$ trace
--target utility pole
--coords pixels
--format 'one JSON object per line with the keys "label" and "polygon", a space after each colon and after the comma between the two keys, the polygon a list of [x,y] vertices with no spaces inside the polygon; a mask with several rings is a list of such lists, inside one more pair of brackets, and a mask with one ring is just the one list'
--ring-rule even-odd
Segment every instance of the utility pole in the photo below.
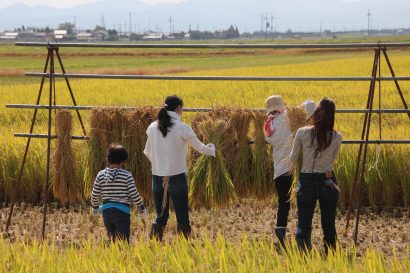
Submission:
{"label": "utility pole", "polygon": [[105,19],[103,14],[101,19],[102,27],[105,27]]}
{"label": "utility pole", "polygon": [[269,24],[268,17],[268,13],[266,13],[265,18],[265,34],[267,40],[268,38],[268,34]]}
{"label": "utility pole", "polygon": [[270,27],[271,37],[273,40],[273,28],[274,26],[273,25],[274,17],[272,12],[271,14],[271,18]]}
{"label": "utility pole", "polygon": [[172,25],[173,21],[171,15],[169,18],[169,22],[168,20],[169,24],[169,34],[171,37],[172,29]]}
{"label": "utility pole", "polygon": [[320,29],[319,32],[321,38],[322,35],[322,19],[320,22]]}
{"label": "utility pole", "polygon": [[129,16],[129,33],[132,33],[132,14],[130,11]]}
{"label": "utility pole", "polygon": [[370,21],[371,13],[369,8],[368,10],[367,16],[368,18],[368,36],[370,36]]}
{"label": "utility pole", "polygon": [[263,32],[264,24],[264,16],[265,15],[261,14],[261,21],[260,32]]}
{"label": "utility pole", "polygon": [[77,34],[77,27],[76,16],[74,16],[74,33]]}

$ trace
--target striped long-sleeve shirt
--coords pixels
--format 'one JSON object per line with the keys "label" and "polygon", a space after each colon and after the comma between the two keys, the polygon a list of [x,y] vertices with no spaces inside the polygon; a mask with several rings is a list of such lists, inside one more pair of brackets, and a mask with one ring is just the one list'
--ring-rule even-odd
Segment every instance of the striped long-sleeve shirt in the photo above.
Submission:
{"label": "striped long-sleeve shirt", "polygon": [[135,205],[140,207],[144,207],[143,201],[138,192],[133,178],[131,173],[123,169],[117,168],[106,168],[98,173],[98,174],[93,185],[91,200],[91,205],[95,208],[97,208],[99,204],[99,198],[101,194],[103,202],[112,202],[125,204],[130,205],[132,201]]}

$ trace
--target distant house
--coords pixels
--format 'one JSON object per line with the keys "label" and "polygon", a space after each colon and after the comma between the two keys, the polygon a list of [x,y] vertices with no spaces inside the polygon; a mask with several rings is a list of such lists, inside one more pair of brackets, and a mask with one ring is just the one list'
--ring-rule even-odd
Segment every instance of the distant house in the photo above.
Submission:
{"label": "distant house", "polygon": [[62,40],[66,38],[67,38],[67,30],[54,30],[54,38],[57,40]]}
{"label": "distant house", "polygon": [[23,32],[20,32],[18,36],[18,40],[23,41],[44,41],[46,38],[46,33],[35,32],[31,31],[27,31]]}
{"label": "distant house", "polygon": [[11,41],[17,40],[17,39],[19,35],[19,33],[17,32],[6,32],[1,34],[0,35],[0,40]]}
{"label": "distant house", "polygon": [[150,33],[145,35],[144,35],[142,39],[146,41],[160,41],[164,39],[164,35],[162,34],[154,33]]}
{"label": "distant house", "polygon": [[93,31],[92,35],[93,39],[97,41],[101,41],[105,40],[109,37],[109,33],[105,30],[103,29],[99,29],[94,31]]}
{"label": "distant house", "polygon": [[89,41],[93,40],[93,35],[92,33],[82,32],[83,33],[79,33],[76,35],[76,39],[79,41]]}

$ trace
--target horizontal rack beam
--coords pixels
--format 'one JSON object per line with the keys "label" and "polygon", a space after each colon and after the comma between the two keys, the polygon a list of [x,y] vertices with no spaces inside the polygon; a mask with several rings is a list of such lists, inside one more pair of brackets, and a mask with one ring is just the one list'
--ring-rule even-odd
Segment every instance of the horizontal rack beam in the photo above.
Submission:
{"label": "horizontal rack beam", "polygon": [[[47,139],[48,137],[48,135],[46,134],[37,134],[19,133],[15,133],[14,135],[15,137],[26,138],[30,138]],[[87,140],[90,138],[86,136],[72,136],[71,138],[74,140]],[[56,139],[57,137],[57,135],[51,135],[51,139]]]}
{"label": "horizontal rack beam", "polygon": [[[132,80],[130,79],[139,80],[182,80],[187,81],[192,80],[199,81],[275,81],[280,82],[303,81],[370,81],[374,79],[370,76],[356,77],[272,77],[250,76],[181,76],[147,75],[120,75],[98,74],[67,74],[57,73],[53,74],[36,72],[27,72],[24,76],[35,77],[44,77],[48,78],[52,77],[57,78],[91,79],[113,79]],[[399,77],[377,77],[376,81],[393,81],[397,80],[404,81],[410,81],[410,76],[403,76]]]}
{"label": "horizontal rack beam", "polygon": [[[86,111],[98,108],[108,108],[112,107],[113,108],[118,106],[81,106],[59,105],[54,105],[50,107],[53,109],[78,110],[84,110]],[[6,104],[6,108],[13,109],[49,109],[49,105],[22,104]],[[392,114],[401,113],[405,114],[406,113],[410,113],[410,109],[374,109],[370,112],[375,113],[388,113]],[[367,109],[336,109],[336,113],[341,113],[345,114],[350,113],[368,113],[371,111]],[[183,112],[209,112],[213,110],[212,108],[183,108]],[[141,107],[135,106],[125,106],[119,108],[128,109],[136,109]],[[265,109],[256,108],[252,108],[248,110],[264,112]]]}
{"label": "horizontal rack beam", "polygon": [[[410,140],[369,140],[368,143],[371,144],[410,144]],[[48,134],[33,134],[19,133],[15,133],[14,135],[15,137],[36,138],[48,139]],[[366,142],[363,140],[345,140],[341,142],[344,144],[363,144]],[[87,136],[72,136],[73,141],[74,140],[87,140],[90,138]],[[58,135],[52,135],[51,138],[56,140],[57,136]],[[254,144],[254,140],[252,140],[247,143],[249,144]]]}
{"label": "horizontal rack beam", "polygon": [[338,43],[308,44],[230,44],[160,44],[162,43],[154,44],[126,44],[104,43],[56,43],[34,42],[16,42],[15,45],[18,46],[43,47],[71,47],[94,48],[149,48],[156,49],[154,48],[193,49],[197,48],[208,49],[318,49],[341,48],[364,48],[387,47],[391,48],[406,47],[410,47],[410,42],[396,43]]}

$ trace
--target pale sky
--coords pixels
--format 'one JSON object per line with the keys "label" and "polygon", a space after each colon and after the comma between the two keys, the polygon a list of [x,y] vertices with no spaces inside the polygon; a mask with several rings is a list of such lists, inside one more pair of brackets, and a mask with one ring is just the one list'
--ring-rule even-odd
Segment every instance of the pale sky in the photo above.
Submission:
{"label": "pale sky", "polygon": [[[59,8],[63,8],[75,6],[81,4],[93,2],[97,2],[99,0],[0,0],[0,8],[2,8],[18,3],[23,3],[30,6],[39,5],[45,5]],[[142,0],[143,2],[151,4],[160,3],[176,3],[184,1],[185,0]],[[347,1],[358,1],[356,0],[344,0]]]}

